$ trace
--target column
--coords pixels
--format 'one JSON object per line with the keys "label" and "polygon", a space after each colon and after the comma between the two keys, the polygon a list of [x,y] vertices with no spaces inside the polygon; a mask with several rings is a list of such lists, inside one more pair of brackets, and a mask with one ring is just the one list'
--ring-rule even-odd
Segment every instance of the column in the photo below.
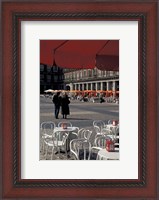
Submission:
{"label": "column", "polygon": [[91,90],[93,90],[93,83],[89,83],[91,84]]}
{"label": "column", "polygon": [[110,82],[107,82],[107,90],[110,90]]}
{"label": "column", "polygon": [[100,90],[104,90],[103,86],[103,82],[101,82],[101,85]]}
{"label": "column", "polygon": [[98,90],[98,83],[97,81],[95,86],[96,90]]}
{"label": "column", "polygon": [[89,85],[90,84],[86,83],[86,90],[89,90]]}
{"label": "column", "polygon": [[[116,81],[113,81],[113,91],[115,91],[116,91],[117,85]],[[113,97],[116,97],[116,93],[114,92],[113,93]]]}
{"label": "column", "polygon": [[116,89],[116,81],[113,81],[113,91],[117,90]]}
{"label": "column", "polygon": [[74,84],[70,83],[70,90],[73,90],[73,85]]}
{"label": "column", "polygon": [[84,84],[82,84],[82,90],[84,90]]}

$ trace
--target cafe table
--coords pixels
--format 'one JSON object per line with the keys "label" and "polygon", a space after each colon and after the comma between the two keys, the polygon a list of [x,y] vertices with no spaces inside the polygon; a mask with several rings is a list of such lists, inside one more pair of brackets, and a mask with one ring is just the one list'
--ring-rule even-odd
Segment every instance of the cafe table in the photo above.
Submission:
{"label": "cafe table", "polygon": [[54,133],[57,132],[65,132],[69,133],[77,130],[77,127],[69,127],[65,128],[61,127],[55,127],[54,132]]}
{"label": "cafe table", "polygon": [[119,160],[119,149],[117,148],[116,147],[115,151],[111,152],[108,152],[105,147],[104,149],[102,149],[98,151],[97,160]]}

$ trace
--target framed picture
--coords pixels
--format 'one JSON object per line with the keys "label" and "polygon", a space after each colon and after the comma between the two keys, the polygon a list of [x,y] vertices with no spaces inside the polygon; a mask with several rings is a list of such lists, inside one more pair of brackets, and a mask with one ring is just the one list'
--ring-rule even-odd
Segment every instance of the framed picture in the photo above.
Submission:
{"label": "framed picture", "polygon": [[[98,1],[81,1],[75,2],[59,1],[40,2],[34,1],[2,2],[2,63],[1,67],[2,75],[2,118],[1,122],[2,128],[1,142],[2,156],[2,199],[16,198],[49,198],[53,199],[60,198],[77,198],[82,199],[86,198],[125,199],[157,199],[158,197],[157,142],[157,40],[157,25],[158,1],[129,1]],[[41,42],[46,40],[49,41],[78,41],[84,40],[101,41],[118,41],[119,47],[119,61],[118,66],[120,91],[119,104],[120,138],[119,159],[115,160],[87,160],[82,161],[66,160],[51,160],[39,159],[40,145],[39,146],[40,136],[40,88],[41,76],[40,72],[41,54],[42,51]],[[62,63],[62,57],[56,56],[56,60],[64,66],[66,61]],[[77,61],[76,55],[72,53],[72,60]],[[69,62],[68,50],[64,57]],[[43,52],[48,56],[49,50]]]}
{"label": "framed picture", "polygon": [[[119,40],[110,39],[113,35],[106,36],[106,32],[111,32],[112,27],[117,27],[117,21],[114,25],[109,23],[98,26],[98,32],[94,30],[94,37],[103,32],[98,39],[81,39],[81,37],[90,37],[92,31],[88,34],[89,30],[96,25],[92,22],[79,22],[76,29],[74,31],[75,22],[58,23],[56,30],[58,33],[67,23],[67,28],[74,32],[71,36],[73,39],[69,40],[40,40],[40,116],[40,122],[41,126],[40,133],[40,160],[70,160],[95,160],[107,159],[111,160],[114,159],[119,160]],[[55,35],[55,24],[51,22],[48,25],[48,32],[45,25],[46,34]],[[59,149],[56,142],[57,135],[61,140],[63,135],[66,139]],[[75,148],[75,145],[80,146],[85,145],[85,151]],[[85,166],[82,173],[84,177],[90,177],[87,172],[87,176],[84,172],[88,171]],[[54,146],[49,138],[52,137],[52,130],[54,130]],[[110,40],[100,40],[103,36]],[[79,163],[72,162],[71,165],[79,165]],[[101,152],[98,152],[98,147],[102,147]],[[105,146],[106,144],[105,140],[107,140],[107,152]],[[137,95],[137,88],[133,93]],[[66,174],[70,177],[71,171]],[[78,29],[83,29],[82,34]],[[66,32],[63,36],[67,39]],[[84,27],[86,23],[89,28]],[[52,108],[55,107],[55,114]],[[136,37],[137,35],[137,25],[136,27]],[[103,25],[106,27],[104,32]],[[139,48],[136,44],[136,50]],[[30,94],[30,88],[27,96]],[[62,164],[66,165],[66,161]],[[63,173],[62,177],[66,176]],[[77,38],[74,39],[72,35]],[[120,119],[122,122],[122,115]],[[97,136],[104,136],[100,138]],[[76,170],[75,175],[77,179]],[[59,26],[61,27],[58,32]],[[53,32],[51,34],[51,28]],[[109,139],[111,142],[109,145]],[[28,160],[26,163],[30,163]],[[135,74],[133,80],[135,79]],[[39,123],[38,121],[37,128]]]}

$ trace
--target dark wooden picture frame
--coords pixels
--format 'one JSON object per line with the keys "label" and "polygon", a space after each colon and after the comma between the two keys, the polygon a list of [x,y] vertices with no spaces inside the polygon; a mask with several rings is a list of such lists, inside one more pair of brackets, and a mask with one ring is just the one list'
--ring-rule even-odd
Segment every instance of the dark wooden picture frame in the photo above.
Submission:
{"label": "dark wooden picture frame", "polygon": [[[30,1],[25,2],[21,1],[13,2],[2,2],[2,94],[2,161],[2,199],[15,198],[52,198],[50,199],[59,198],[91,198],[120,199],[122,198],[129,199],[133,198],[138,199],[155,199],[159,198],[157,188],[157,132],[157,15],[158,1],[148,1],[101,1],[97,2],[93,1],[81,1],[77,2],[57,1],[44,2]],[[138,84],[139,92],[139,128],[138,132],[139,138],[139,178],[136,180],[53,180],[24,180],[20,178],[21,166],[21,103],[20,99],[21,95],[21,65],[20,22],[24,20],[32,21],[36,20],[40,21],[49,20],[93,20],[97,21],[104,20],[130,21],[134,20],[139,22],[139,86]]]}

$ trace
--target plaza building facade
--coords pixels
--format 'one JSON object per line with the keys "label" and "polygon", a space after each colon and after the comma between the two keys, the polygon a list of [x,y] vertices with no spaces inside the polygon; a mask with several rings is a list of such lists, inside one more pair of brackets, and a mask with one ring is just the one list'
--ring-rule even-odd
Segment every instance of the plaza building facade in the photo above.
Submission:
{"label": "plaza building facade", "polygon": [[40,64],[40,92],[41,94],[45,92],[44,91],[48,89],[59,90],[63,90],[64,88],[64,75],[63,68],[60,68],[56,66],[50,66],[42,64]]}
{"label": "plaza building facade", "polygon": [[68,90],[78,90],[82,91],[86,90],[101,91],[106,91],[119,92],[119,71],[105,71],[95,68],[93,69],[72,70],[64,70],[64,77],[65,89]]}
{"label": "plaza building facade", "polygon": [[40,67],[40,93],[42,93],[46,90],[48,89],[59,90],[76,91],[74,90],[80,91],[84,91],[88,90],[95,91],[106,91],[119,92],[119,71],[108,71],[100,70],[96,68],[92,69],[67,69],[61,68],[57,66],[50,66],[41,64]]}

